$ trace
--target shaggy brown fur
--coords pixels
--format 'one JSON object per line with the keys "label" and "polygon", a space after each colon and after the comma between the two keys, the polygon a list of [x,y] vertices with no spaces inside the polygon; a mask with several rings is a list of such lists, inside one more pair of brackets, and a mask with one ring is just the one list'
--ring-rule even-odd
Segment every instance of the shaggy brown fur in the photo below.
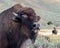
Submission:
{"label": "shaggy brown fur", "polygon": [[15,15],[13,15],[13,12],[17,13],[24,12],[26,14],[28,14],[29,18],[33,20],[34,22],[36,19],[36,15],[33,9],[31,8],[22,7],[22,6],[18,4],[14,6],[9,9],[8,9],[4,11],[0,14],[0,48],[19,48],[22,43],[23,42],[25,42],[23,41],[29,38],[30,38],[29,35],[30,30],[25,26],[22,26],[21,28],[21,23],[13,21],[13,17],[14,19]]}

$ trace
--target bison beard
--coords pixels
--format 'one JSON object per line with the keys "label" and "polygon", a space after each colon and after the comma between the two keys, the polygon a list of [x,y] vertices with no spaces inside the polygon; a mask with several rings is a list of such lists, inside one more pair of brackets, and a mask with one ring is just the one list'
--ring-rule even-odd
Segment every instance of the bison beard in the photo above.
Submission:
{"label": "bison beard", "polygon": [[[35,17],[35,13],[34,10],[30,8],[27,8],[25,7],[25,11],[24,8],[21,6],[20,5],[15,5],[15,6],[13,6],[12,8],[6,10],[0,14],[0,48],[20,48],[21,44],[26,40],[29,38],[33,39],[35,35],[35,33],[31,31],[33,27],[32,27],[35,18],[34,18]],[[22,21],[23,18],[22,19],[20,18],[21,15],[20,15],[21,14],[21,10],[19,11],[19,10],[17,10],[18,13],[17,14],[18,14],[18,17],[15,16],[15,15],[13,15],[13,12],[15,12],[16,13],[16,7],[18,6],[18,8],[17,9],[20,9],[23,8],[22,10],[24,11],[24,13],[22,11],[23,15],[25,14],[28,14],[27,16],[28,16],[28,18]],[[32,15],[32,19],[29,17],[29,14]],[[25,12],[29,10],[29,12]],[[32,14],[30,12],[32,12]],[[13,18],[15,18],[13,19]],[[19,7],[20,6],[20,7]],[[18,12],[19,11],[19,12]],[[32,11],[33,11],[33,12]],[[32,14],[33,14],[33,15]],[[34,18],[34,19],[33,18]]]}

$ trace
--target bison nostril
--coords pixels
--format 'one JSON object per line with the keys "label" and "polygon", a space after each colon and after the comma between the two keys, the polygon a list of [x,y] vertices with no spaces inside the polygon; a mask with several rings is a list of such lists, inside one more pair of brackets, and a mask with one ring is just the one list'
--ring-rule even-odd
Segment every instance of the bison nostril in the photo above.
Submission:
{"label": "bison nostril", "polygon": [[40,30],[40,24],[34,24],[33,27],[34,30]]}
{"label": "bison nostril", "polygon": [[36,24],[33,24],[33,27],[36,27]]}

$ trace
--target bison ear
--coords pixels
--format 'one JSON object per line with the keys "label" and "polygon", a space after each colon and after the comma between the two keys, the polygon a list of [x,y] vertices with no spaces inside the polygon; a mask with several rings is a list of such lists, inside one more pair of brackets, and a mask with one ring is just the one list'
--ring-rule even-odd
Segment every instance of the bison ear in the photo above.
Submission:
{"label": "bison ear", "polygon": [[37,22],[42,18],[40,16],[36,16],[34,21]]}
{"label": "bison ear", "polygon": [[14,15],[12,19],[13,21],[17,22],[21,22],[20,18],[17,13],[13,12],[12,14]]}

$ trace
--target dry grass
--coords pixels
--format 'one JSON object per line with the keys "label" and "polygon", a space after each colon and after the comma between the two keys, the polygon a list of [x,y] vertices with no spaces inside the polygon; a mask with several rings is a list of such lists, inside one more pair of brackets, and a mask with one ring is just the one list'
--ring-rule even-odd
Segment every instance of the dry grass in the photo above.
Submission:
{"label": "dry grass", "polygon": [[60,35],[50,35],[48,36],[50,40],[50,42],[54,43],[59,42],[60,42]]}
{"label": "dry grass", "polygon": [[58,31],[57,35],[52,34],[52,30],[54,29],[41,29],[38,34],[39,35],[41,35],[49,37],[49,38],[52,43],[59,42],[60,42],[60,29],[57,29],[57,33]]}

